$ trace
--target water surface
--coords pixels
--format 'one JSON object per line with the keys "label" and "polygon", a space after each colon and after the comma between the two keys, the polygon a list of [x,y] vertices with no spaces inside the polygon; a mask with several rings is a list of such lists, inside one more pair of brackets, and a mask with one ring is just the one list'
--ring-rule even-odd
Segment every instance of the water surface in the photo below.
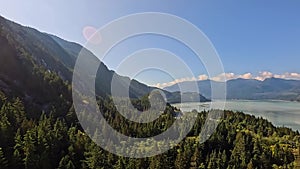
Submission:
{"label": "water surface", "polygon": [[[254,100],[256,101],[250,100],[230,100],[225,102],[225,110],[241,111],[245,113],[254,115],[257,117],[262,117],[268,120],[277,126],[282,126],[289,127],[295,130],[300,130],[300,103],[298,102],[283,101],[273,100]],[[194,103],[188,103],[174,104],[172,105],[180,109],[184,112],[190,111],[194,109],[199,111],[206,110],[210,110],[210,103],[204,103],[192,102]],[[224,105],[224,101],[216,101],[218,108],[222,109],[222,105]]]}

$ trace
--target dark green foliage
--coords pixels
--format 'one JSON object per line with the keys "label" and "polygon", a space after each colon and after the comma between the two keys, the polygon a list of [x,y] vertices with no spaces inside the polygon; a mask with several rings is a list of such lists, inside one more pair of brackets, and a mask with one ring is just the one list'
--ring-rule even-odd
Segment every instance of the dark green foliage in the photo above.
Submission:
{"label": "dark green foliage", "polygon": [[[1,102],[1,125],[0,136],[7,139],[1,139],[0,160],[1,168],[13,168],[48,169],[57,168],[61,169],[88,168],[94,169],[103,168],[168,168],[237,168],[241,169],[245,168],[271,168],[275,166],[290,167],[295,159],[292,151],[297,148],[299,141],[299,134],[287,128],[275,127],[270,123],[263,119],[237,112],[226,111],[224,118],[211,138],[203,144],[199,144],[198,140],[198,136],[204,121],[207,116],[207,112],[199,113],[196,120],[199,124],[190,132],[189,136],[172,149],[162,154],[149,158],[139,159],[135,159],[120,157],[113,155],[99,147],[88,138],[75,123],[71,124],[67,124],[64,120],[68,117],[59,118],[52,115],[41,114],[40,118],[30,119],[24,117],[24,107],[22,103],[19,99],[15,99],[9,100],[4,96]],[[172,107],[168,107],[164,114],[157,120],[146,125],[138,125],[134,123],[130,123],[120,116],[116,111],[111,100],[103,100],[99,99],[99,104],[105,112],[105,117],[112,126],[121,132],[133,136],[145,137],[154,133],[160,133],[167,129],[169,124],[173,124],[174,118],[172,115],[174,110]],[[58,114],[58,112],[52,112]]]}
{"label": "dark green foliage", "polygon": [[8,162],[6,158],[3,153],[2,148],[0,148],[0,164],[1,168],[6,169],[8,168]]}

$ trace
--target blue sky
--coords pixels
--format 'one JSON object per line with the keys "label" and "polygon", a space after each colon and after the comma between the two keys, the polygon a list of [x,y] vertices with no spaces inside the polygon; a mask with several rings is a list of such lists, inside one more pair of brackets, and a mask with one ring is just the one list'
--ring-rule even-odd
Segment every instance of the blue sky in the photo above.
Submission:
{"label": "blue sky", "polygon": [[[256,76],[262,71],[267,71],[279,75],[289,72],[300,72],[300,9],[300,1],[293,0],[281,1],[277,0],[255,1],[234,1],[230,0],[226,1],[204,1],[154,0],[150,1],[140,0],[125,1],[107,0],[103,1],[97,0],[84,1],[80,0],[65,1],[57,0],[27,0],[22,3],[16,0],[10,0],[1,2],[0,11],[0,15],[14,21],[37,29],[41,31],[51,33],[68,40],[84,44],[86,41],[82,33],[84,27],[89,26],[99,28],[111,21],[125,15],[141,12],[161,12],[173,14],[183,18],[194,24],[205,33],[212,42],[219,54],[224,66],[225,72],[232,72],[237,75],[250,73]],[[115,69],[120,59],[139,49],[154,47],[161,48],[172,51],[186,61],[191,68],[195,75],[205,74],[206,72],[201,63],[189,58],[194,54],[179,43],[175,42],[170,39],[153,35],[133,38],[117,47],[116,51],[112,51],[104,61],[111,69]],[[172,79],[165,74],[156,73],[154,78],[153,72],[149,71],[142,74],[137,78],[146,83],[151,84],[171,81]],[[175,78],[184,78],[179,76]]]}

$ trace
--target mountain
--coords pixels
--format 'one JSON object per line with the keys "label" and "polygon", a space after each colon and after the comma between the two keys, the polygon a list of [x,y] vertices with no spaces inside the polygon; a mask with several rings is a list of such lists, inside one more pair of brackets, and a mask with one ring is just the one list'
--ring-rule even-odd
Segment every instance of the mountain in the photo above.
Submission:
{"label": "mountain", "polygon": [[71,65],[75,63],[75,59],[70,56],[65,50],[50,37],[34,29],[22,26],[0,17],[0,90],[10,97],[17,97],[22,99],[26,103],[26,108],[30,109],[29,116],[40,116],[34,114],[34,112],[49,111],[54,107],[60,108],[60,112],[66,112],[69,107],[71,98],[71,90],[68,81],[71,81],[72,74]]}
{"label": "mountain", "polygon": [[[44,33],[32,28],[23,26],[8,20],[0,16],[0,89],[5,92],[22,98],[27,102],[35,103],[37,107],[42,109],[51,107],[51,102],[57,102],[56,98],[61,96],[63,92],[66,100],[70,100],[70,83],[72,79],[73,70],[78,54],[82,49],[85,53],[88,63],[100,63],[95,55],[80,45],[75,43],[66,41],[58,37]],[[106,97],[111,95],[110,89],[112,77],[116,77],[119,89],[122,90],[130,84],[130,90],[129,94],[131,98],[139,98],[147,94],[151,91],[158,88],[150,87],[135,80],[132,80],[127,77],[121,76],[117,74],[101,62],[96,77],[96,82],[95,86],[97,95]],[[180,93],[164,91],[169,102],[180,102]],[[209,101],[201,95],[197,94],[202,101]],[[49,90],[49,84],[53,85]],[[193,98],[194,94],[188,98]],[[87,72],[89,67],[87,64]]]}
{"label": "mountain", "polygon": [[[147,138],[146,142],[133,144],[132,139],[119,141],[116,137],[108,143],[109,148],[118,149],[130,154],[134,154],[150,150],[156,152],[168,145],[174,145],[172,149],[152,157],[142,158],[127,158],[113,154],[106,148],[98,146],[91,138],[97,139],[112,138],[106,127],[97,128],[93,127],[83,132],[82,127],[76,118],[75,110],[72,104],[70,81],[72,77],[73,68],[78,52],[82,49],[80,45],[62,40],[57,37],[43,33],[31,28],[21,26],[0,17],[0,165],[0,169],[21,169],[86,168],[90,169],[97,168],[148,168],[152,169],[157,168],[292,168],[298,159],[299,145],[299,133],[285,127],[276,127],[261,117],[257,118],[253,116],[238,112],[225,111],[219,126],[215,125],[214,115],[205,111],[195,117],[179,119],[187,122],[195,120],[195,124],[185,139],[175,145],[172,140],[176,138],[176,133],[180,135],[185,132],[169,127],[176,125],[185,130],[190,127],[186,123],[180,124],[174,116],[179,111],[168,104],[161,117],[147,124],[133,122],[124,118],[114,107],[114,102],[110,99],[99,98],[98,102],[103,111],[103,115],[111,127],[122,134],[135,138]],[[150,87],[129,78],[117,75],[102,64],[99,71],[103,77],[97,77],[97,85],[98,94],[109,95],[109,81],[113,75],[117,76],[121,90],[123,84],[130,83],[132,97],[143,95],[155,88]],[[165,92],[171,100],[176,101],[183,95],[187,100],[197,98],[199,94],[186,91],[182,94],[178,92]],[[202,131],[208,131],[215,126],[216,130],[205,143],[199,141]],[[82,117],[90,122],[99,124],[99,122],[91,113],[83,112]],[[151,138],[172,129],[174,134],[167,136],[166,140],[162,140],[158,137]],[[97,61],[95,56],[84,48],[89,61]],[[134,100],[143,108],[145,100]],[[204,124],[209,121],[214,121],[207,128]],[[50,111],[45,113],[37,113],[43,111]],[[88,133],[94,133],[92,138]],[[154,141],[159,143],[151,145]]]}
{"label": "mountain", "polygon": [[[248,99],[252,100],[267,99],[290,100],[294,101],[296,100],[300,100],[300,80],[290,80],[275,78],[269,78],[262,81],[257,80],[253,79],[243,79],[239,78],[239,79],[228,80],[226,85],[227,87],[227,99]],[[213,83],[217,86],[223,83],[210,80],[205,80],[203,81],[197,81],[198,87],[199,85],[199,90],[205,97],[210,98],[211,96],[211,83]],[[184,82],[163,88],[171,92],[179,91],[179,85],[184,85],[187,89],[193,82]],[[183,92],[189,92],[188,91],[181,91]]]}
{"label": "mountain", "polygon": [[[141,83],[134,79],[130,79],[127,77],[121,76],[114,72],[115,71],[110,70],[101,62],[99,69],[96,76],[96,92],[104,94],[110,94],[111,82],[113,77],[117,79],[119,83],[118,86],[120,87],[119,90],[126,90],[124,87],[130,85],[129,92],[131,98],[140,98],[145,95],[158,88],[150,87],[146,85]],[[72,42],[68,42],[54,35],[50,35],[62,48],[76,59],[80,51],[84,49],[85,57],[90,59],[94,62],[99,62],[99,61],[94,54],[86,49],[80,45]],[[166,96],[169,103],[188,102],[194,101],[198,101],[205,102],[210,100],[199,94],[192,92],[186,92],[182,93],[176,92],[171,92],[163,90]]]}

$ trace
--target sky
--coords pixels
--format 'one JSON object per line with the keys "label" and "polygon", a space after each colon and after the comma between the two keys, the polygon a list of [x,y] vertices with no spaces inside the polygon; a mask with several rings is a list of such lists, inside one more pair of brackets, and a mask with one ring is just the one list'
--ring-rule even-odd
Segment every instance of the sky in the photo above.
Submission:
{"label": "sky", "polygon": [[[225,70],[227,78],[253,78],[262,80],[267,77],[275,77],[300,79],[299,73],[300,73],[300,13],[300,1],[292,0],[283,1],[275,0],[269,0],[263,1],[257,0],[235,1],[231,0],[223,1],[206,1],[196,0],[192,1],[166,0],[154,0],[150,1],[142,0],[121,1],[113,0],[91,0],[87,1],[77,0],[68,1],[54,0],[26,0],[23,3],[17,0],[1,1],[0,11],[0,15],[21,24],[35,28],[41,31],[53,34],[67,40],[79,43],[84,45],[87,41],[84,35],[83,30],[88,27],[92,27],[98,29],[110,22],[123,16],[136,13],[147,12],[159,12],[166,13],[178,16],[190,22],[200,29],[211,41],[219,55]],[[145,35],[128,39],[117,46],[109,53],[103,62],[111,69],[116,70],[121,61],[126,57],[136,51],[148,48],[160,48],[171,52],[179,56],[187,64],[194,74],[197,79],[206,79],[207,73],[202,63],[195,59],[195,54],[183,45],[169,38],[153,35]],[[135,78],[147,84],[159,86],[164,83],[172,82],[176,82],[194,79],[180,74],[171,76],[167,72],[163,73],[156,70],[146,70],[137,74]],[[117,72],[126,76],[126,72]],[[161,60],[168,64],[168,60]],[[216,81],[218,76],[215,77]]]}

